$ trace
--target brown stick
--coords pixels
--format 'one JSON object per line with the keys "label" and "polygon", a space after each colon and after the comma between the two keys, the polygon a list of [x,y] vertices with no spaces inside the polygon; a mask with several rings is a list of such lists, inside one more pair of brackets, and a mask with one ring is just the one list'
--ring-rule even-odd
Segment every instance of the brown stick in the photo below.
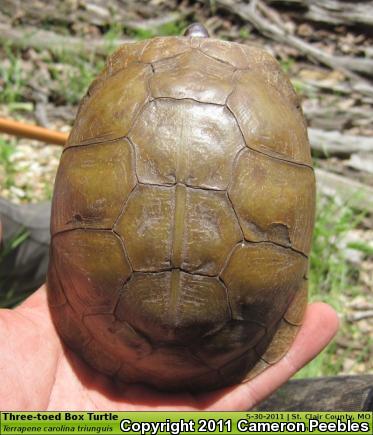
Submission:
{"label": "brown stick", "polygon": [[305,18],[313,21],[331,24],[357,25],[362,24],[368,26],[373,26],[373,7],[372,2],[364,0],[296,0],[269,0],[269,3],[292,5],[305,7],[307,9],[302,14],[302,19]]}
{"label": "brown stick", "polygon": [[342,201],[347,203],[348,205],[357,209],[373,213],[373,188],[344,176],[332,173],[316,167],[315,173],[317,182],[318,190],[327,196],[335,197],[339,197]]}
{"label": "brown stick", "polygon": [[333,156],[344,157],[348,157],[352,154],[359,152],[373,153],[373,138],[366,136],[359,136],[340,133],[339,131],[328,131],[312,128],[308,128],[308,133],[312,149],[315,155],[328,157]]}
{"label": "brown stick", "polygon": [[371,76],[373,69],[373,59],[345,56],[335,56],[328,53],[292,34],[287,30],[273,9],[272,9],[260,0],[250,0],[250,2],[227,0],[216,0],[217,5],[234,13],[246,21],[251,22],[263,35],[280,42],[292,46],[309,57],[333,69],[339,69],[348,77],[355,80],[363,80],[357,73],[362,73]]}
{"label": "brown stick", "polygon": [[3,118],[0,118],[0,132],[6,133],[12,135],[24,137],[58,145],[65,145],[68,137],[68,133],[65,133],[51,130],[38,126]]}
{"label": "brown stick", "polygon": [[[80,54],[81,53],[97,53],[104,56],[108,56],[109,47],[108,42],[102,38],[97,38],[85,39],[76,37],[61,35],[54,32],[35,28],[30,26],[12,27],[4,23],[0,23],[0,40],[3,44],[10,43],[15,46],[22,48],[27,48],[32,47],[41,50],[48,50],[57,53],[63,52]],[[135,40],[127,39],[119,39],[111,42],[112,48],[117,48],[124,43],[131,42]]]}

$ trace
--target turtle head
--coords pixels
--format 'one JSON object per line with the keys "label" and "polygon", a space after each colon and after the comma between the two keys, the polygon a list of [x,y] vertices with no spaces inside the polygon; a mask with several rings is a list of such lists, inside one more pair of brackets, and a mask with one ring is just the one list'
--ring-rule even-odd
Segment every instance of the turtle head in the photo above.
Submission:
{"label": "turtle head", "polygon": [[209,34],[206,28],[202,24],[198,23],[193,23],[186,28],[184,32],[184,36],[189,37],[201,37],[208,38]]}

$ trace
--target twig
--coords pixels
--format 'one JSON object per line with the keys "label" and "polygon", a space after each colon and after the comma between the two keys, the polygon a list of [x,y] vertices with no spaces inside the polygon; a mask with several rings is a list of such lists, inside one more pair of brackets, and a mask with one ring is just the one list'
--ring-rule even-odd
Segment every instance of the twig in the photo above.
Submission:
{"label": "twig", "polygon": [[368,75],[373,75],[373,59],[359,58],[344,56],[333,56],[295,36],[288,31],[284,26],[279,24],[278,20],[273,19],[273,10],[267,6],[260,0],[251,0],[249,4],[241,1],[225,0],[215,0],[218,5],[240,16],[241,18],[250,22],[263,34],[268,37],[275,40],[292,46],[312,59],[317,61],[333,69],[341,70],[344,74],[352,79],[359,80],[363,80],[355,73],[362,73]]}
{"label": "twig", "polygon": [[343,176],[332,173],[319,168],[315,170],[318,189],[327,196],[338,197],[351,206],[361,210],[373,213],[373,188]]}
{"label": "twig", "polygon": [[182,14],[179,12],[172,12],[162,16],[148,19],[144,20],[129,20],[124,22],[124,26],[130,29],[135,30],[145,30],[154,29],[155,31],[159,28],[167,24],[175,23],[186,17],[186,14]]}
{"label": "twig", "polygon": [[348,95],[355,92],[364,96],[360,99],[364,102],[373,103],[373,87],[366,82],[361,82],[359,81],[355,82],[331,83],[330,81],[304,80],[300,80],[297,78],[292,80],[292,84],[298,84],[308,89],[317,88],[321,89],[327,92],[331,92],[344,94]]}
{"label": "twig", "polygon": [[373,174],[373,153],[354,153],[346,163],[347,166],[354,169],[359,171],[363,171],[370,174]]}
{"label": "twig", "polygon": [[313,128],[309,128],[308,132],[312,150],[318,155],[322,155],[328,157],[332,156],[347,157],[356,152],[373,152],[373,138],[371,137],[359,136],[343,134],[337,131],[326,131]]}
{"label": "twig", "polygon": [[363,24],[367,26],[373,26],[373,6],[371,1],[361,1],[357,0],[353,1],[323,0],[268,0],[272,3],[291,4],[307,7],[307,11],[303,14],[305,18],[313,21],[331,24],[341,24],[350,25]]}
{"label": "twig", "polygon": [[349,321],[352,322],[358,321],[370,318],[373,318],[373,310],[369,310],[371,311],[358,312],[350,315],[348,318]]}
{"label": "twig", "polygon": [[[22,48],[32,47],[40,50],[45,49],[55,52],[62,52],[60,51],[79,53],[98,53],[104,55],[108,55],[108,43],[103,39],[92,39],[86,40],[74,37],[60,35],[54,32],[24,26],[24,27],[13,28],[0,22],[0,41],[4,44],[11,43],[16,46]],[[132,40],[124,39],[121,39],[110,42],[115,48],[126,42],[133,42]]]}

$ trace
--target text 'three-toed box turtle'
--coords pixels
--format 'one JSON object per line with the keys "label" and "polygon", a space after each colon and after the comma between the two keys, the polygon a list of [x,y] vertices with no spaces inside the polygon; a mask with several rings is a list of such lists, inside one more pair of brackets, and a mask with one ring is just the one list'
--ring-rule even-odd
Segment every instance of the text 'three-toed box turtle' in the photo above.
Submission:
{"label": "text 'three-toed box turtle'", "polygon": [[63,152],[56,180],[53,202],[51,258],[48,276],[50,307],[56,327],[65,343],[98,370],[127,382],[142,382],[164,390],[209,390],[237,383],[252,377],[281,358],[289,347],[301,323],[307,300],[307,268],[314,217],[315,185],[305,122],[295,92],[276,61],[259,47],[210,39],[201,26],[195,24],[181,37],[160,37],[123,46],[108,59],[106,68],[92,84],[81,103],[73,129]]}

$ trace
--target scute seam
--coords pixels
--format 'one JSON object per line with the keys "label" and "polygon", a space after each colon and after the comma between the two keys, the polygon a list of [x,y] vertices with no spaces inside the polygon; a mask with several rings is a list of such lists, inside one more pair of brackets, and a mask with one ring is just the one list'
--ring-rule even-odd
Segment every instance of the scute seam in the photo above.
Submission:
{"label": "scute seam", "polygon": [[243,140],[246,145],[246,147],[252,151],[266,156],[273,159],[285,162],[286,163],[295,165],[307,168],[314,172],[314,167],[310,164],[299,162],[295,160],[288,159],[280,157],[279,155],[261,150],[255,149],[249,146],[246,142],[240,125],[235,115],[228,105],[224,106],[227,108],[234,118],[237,125],[242,136]]}

